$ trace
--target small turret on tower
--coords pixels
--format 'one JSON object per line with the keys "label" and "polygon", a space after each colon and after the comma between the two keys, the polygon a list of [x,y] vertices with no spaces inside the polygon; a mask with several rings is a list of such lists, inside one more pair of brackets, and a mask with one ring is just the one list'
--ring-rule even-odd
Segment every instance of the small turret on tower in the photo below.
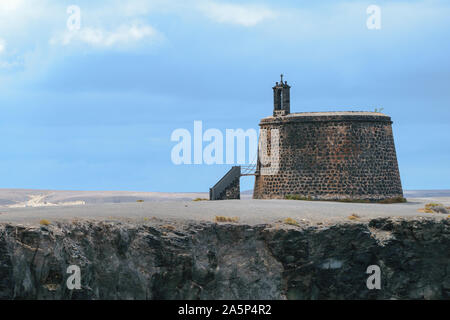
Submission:
{"label": "small turret on tower", "polygon": [[276,84],[273,88],[274,92],[274,109],[273,116],[275,117],[284,116],[290,113],[290,87],[287,83],[287,81],[283,81],[283,74],[280,75],[281,78],[280,83],[276,82]]}

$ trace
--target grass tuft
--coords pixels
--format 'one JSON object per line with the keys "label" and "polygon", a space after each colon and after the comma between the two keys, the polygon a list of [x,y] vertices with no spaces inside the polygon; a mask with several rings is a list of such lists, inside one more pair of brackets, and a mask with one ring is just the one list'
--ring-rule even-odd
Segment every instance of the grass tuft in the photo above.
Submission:
{"label": "grass tuft", "polygon": [[282,222],[289,225],[299,226],[299,223],[294,219],[289,217],[287,218]]}
{"label": "grass tuft", "polygon": [[295,194],[288,194],[290,195],[285,195],[285,199],[288,200],[293,200],[314,201],[331,201],[335,202],[352,203],[376,203],[383,204],[404,203],[408,201],[405,198],[401,197],[397,197],[380,200],[375,200],[353,199],[349,198],[343,199],[329,199],[331,200],[323,199],[321,200],[315,199],[309,196],[306,197]]}
{"label": "grass tuft", "polygon": [[359,220],[360,218],[360,216],[358,214],[354,213],[352,215],[348,216],[348,219],[353,220]]}
{"label": "grass tuft", "polygon": [[47,226],[51,224],[51,223],[50,221],[46,219],[42,219],[41,221],[40,219],[40,223],[39,221],[40,225],[42,225]]}
{"label": "grass tuft", "polygon": [[191,201],[193,201],[197,202],[198,201],[207,201],[210,199],[202,198],[196,198]]}
{"label": "grass tuft", "polygon": [[235,223],[239,221],[239,217],[230,217],[220,216],[216,216],[215,218],[215,222],[231,222]]}
{"label": "grass tuft", "polygon": [[354,199],[349,198],[345,199],[331,200],[328,201],[333,201],[347,203],[371,203],[371,201],[370,200],[358,199]]}
{"label": "grass tuft", "polygon": [[418,209],[419,212],[426,213],[444,213],[444,214],[448,213],[449,209],[449,208],[444,207],[443,205],[439,203],[431,202],[432,203],[427,203],[423,209]]}
{"label": "grass tuft", "polygon": [[313,199],[312,198],[308,196],[308,197],[301,196],[296,194],[292,195],[285,195],[285,199],[288,200],[298,200],[309,201],[313,201]]}
{"label": "grass tuft", "polygon": [[430,209],[420,208],[422,209],[418,209],[417,211],[423,213],[433,213],[435,212]]}
{"label": "grass tuft", "polygon": [[381,200],[376,203],[386,204],[401,203],[406,203],[407,201],[407,199],[403,197],[396,197],[394,198],[390,198]]}

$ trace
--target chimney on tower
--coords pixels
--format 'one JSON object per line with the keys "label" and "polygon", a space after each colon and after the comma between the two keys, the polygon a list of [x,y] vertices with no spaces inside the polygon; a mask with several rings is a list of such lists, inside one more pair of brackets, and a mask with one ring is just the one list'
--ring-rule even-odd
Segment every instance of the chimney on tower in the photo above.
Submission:
{"label": "chimney on tower", "polygon": [[280,76],[280,83],[276,82],[276,84],[273,88],[274,100],[274,109],[273,116],[275,117],[284,116],[290,113],[290,87],[287,83],[287,81],[283,81],[283,73]]}

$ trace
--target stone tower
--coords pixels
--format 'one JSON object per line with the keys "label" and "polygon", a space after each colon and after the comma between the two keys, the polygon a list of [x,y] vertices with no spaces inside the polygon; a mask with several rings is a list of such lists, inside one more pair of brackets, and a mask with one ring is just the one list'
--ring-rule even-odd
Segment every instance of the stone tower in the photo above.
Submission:
{"label": "stone tower", "polygon": [[[291,196],[321,200],[366,200],[375,201],[403,197],[392,129],[392,122],[389,116],[375,112],[324,112],[290,113],[290,86],[282,81],[274,86],[274,114],[260,121],[261,132],[254,192],[254,199],[281,199]],[[260,155],[271,159],[269,162]]]}

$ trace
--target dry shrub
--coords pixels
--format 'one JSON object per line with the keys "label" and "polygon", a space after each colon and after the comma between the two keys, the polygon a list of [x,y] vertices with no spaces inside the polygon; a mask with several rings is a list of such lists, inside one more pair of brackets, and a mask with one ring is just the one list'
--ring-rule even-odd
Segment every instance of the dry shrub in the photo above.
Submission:
{"label": "dry shrub", "polygon": [[46,219],[42,219],[41,221],[40,219],[40,223],[39,221],[40,225],[42,225],[47,226],[51,224],[51,223],[50,221]]}
{"label": "dry shrub", "polygon": [[407,202],[406,198],[402,197],[394,197],[396,198],[391,198],[378,201],[378,203],[385,204],[402,203],[403,203]]}
{"label": "dry shrub", "polygon": [[164,225],[160,228],[166,229],[172,231],[176,229],[173,225]]}
{"label": "dry shrub", "polygon": [[383,204],[404,203],[408,201],[405,198],[401,197],[397,197],[380,200],[356,199],[349,198],[339,199],[315,199],[311,197],[306,197],[294,194],[290,194],[285,196],[285,199],[290,200],[294,200],[315,201],[330,201],[334,202],[353,203],[376,203]]}
{"label": "dry shrub", "polygon": [[235,223],[239,221],[239,217],[230,217],[220,216],[216,216],[215,218],[215,222],[231,222]]}
{"label": "dry shrub", "polygon": [[286,195],[285,198],[287,200],[297,200],[310,201],[315,200],[310,197],[306,197],[295,194],[291,195]]}
{"label": "dry shrub", "polygon": [[449,212],[448,208],[444,207],[442,204],[438,203],[433,203],[427,203],[425,206],[425,208],[417,210],[420,212],[427,213],[441,213],[445,214],[449,213]]}
{"label": "dry shrub", "polygon": [[300,224],[294,219],[289,217],[285,219],[284,219],[283,223],[290,225],[298,226]]}

